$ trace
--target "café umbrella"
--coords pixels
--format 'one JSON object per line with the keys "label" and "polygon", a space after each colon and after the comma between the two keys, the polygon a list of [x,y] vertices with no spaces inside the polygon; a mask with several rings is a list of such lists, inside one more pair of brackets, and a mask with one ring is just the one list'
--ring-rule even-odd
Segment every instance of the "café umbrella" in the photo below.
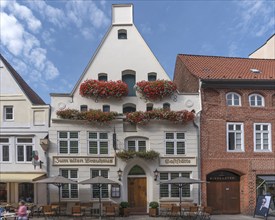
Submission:
{"label": "caf\u00e9 umbrella", "polygon": [[60,175],[55,176],[51,177],[50,177],[36,181],[35,182],[35,183],[39,183],[52,184],[58,187],[58,191],[59,211],[60,214],[60,190],[62,185],[65,184],[77,184],[77,182],[69,179]]}
{"label": "caf\u00e9 umbrella", "polygon": [[[199,184],[204,183],[206,182],[201,180],[195,179],[194,179],[186,177],[179,177],[169,180],[161,182],[159,183],[162,184],[171,184],[175,185],[179,188],[180,202],[180,207],[181,207],[182,193],[182,189],[185,185],[192,184]],[[181,208],[180,209],[180,216],[181,214]]]}
{"label": "caf\u00e9 umbrella", "polygon": [[82,181],[79,182],[79,184],[87,184],[94,185],[98,186],[99,190],[99,210],[100,220],[101,218],[101,191],[102,185],[107,184],[117,184],[115,185],[119,184],[118,182],[111,180],[102,176],[97,176],[93,178],[92,178]]}

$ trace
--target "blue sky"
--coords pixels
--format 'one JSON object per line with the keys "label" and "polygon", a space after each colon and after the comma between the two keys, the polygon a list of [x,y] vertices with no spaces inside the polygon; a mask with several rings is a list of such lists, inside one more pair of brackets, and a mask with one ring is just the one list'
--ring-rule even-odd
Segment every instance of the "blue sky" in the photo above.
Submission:
{"label": "blue sky", "polygon": [[79,78],[111,24],[111,4],[134,3],[134,23],[147,43],[170,77],[173,79],[174,66],[177,54],[187,54],[242,57],[246,57],[263,44],[275,31],[275,0],[269,0],[228,0],[202,1],[190,0],[166,1],[140,0],[136,1],[78,0],[47,0],[43,1],[37,0],[26,1],[0,0],[1,18],[0,26],[1,48],[2,54],[33,89],[43,98],[46,103],[50,103],[50,93],[69,93]]}

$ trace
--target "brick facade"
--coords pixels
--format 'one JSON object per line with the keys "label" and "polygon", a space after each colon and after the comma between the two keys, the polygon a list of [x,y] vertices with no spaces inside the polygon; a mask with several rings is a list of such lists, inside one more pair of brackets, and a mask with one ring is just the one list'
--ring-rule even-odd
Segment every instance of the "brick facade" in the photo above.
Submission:
{"label": "brick facade", "polygon": [[[202,89],[202,103],[201,124],[201,161],[202,179],[205,179],[208,174],[217,170],[225,170],[233,172],[240,175],[240,212],[246,214],[252,214],[256,203],[256,175],[263,174],[275,174],[275,142],[272,143],[272,152],[254,152],[253,123],[271,123],[272,140],[275,140],[275,112],[273,100],[274,90],[233,89],[208,89]],[[227,152],[226,135],[226,122],[242,122],[244,125],[244,152]],[[248,95],[254,92],[261,94],[265,99],[265,107],[250,107]],[[241,106],[226,106],[226,93],[233,91],[241,95]],[[206,189],[207,185],[202,185],[202,203],[207,205],[207,196]]]}

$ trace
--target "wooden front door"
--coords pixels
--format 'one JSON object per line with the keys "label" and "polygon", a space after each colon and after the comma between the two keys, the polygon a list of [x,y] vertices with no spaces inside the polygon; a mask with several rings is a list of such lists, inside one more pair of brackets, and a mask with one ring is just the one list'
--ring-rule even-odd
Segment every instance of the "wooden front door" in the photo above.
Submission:
{"label": "wooden front door", "polygon": [[211,182],[207,184],[207,205],[212,207],[215,214],[236,214],[240,213],[240,191],[239,182],[235,182],[233,181],[231,182]]}
{"label": "wooden front door", "polygon": [[130,177],[132,178],[128,178],[128,201],[130,205],[131,208],[135,208],[138,213],[138,211],[142,212],[146,212],[147,208],[147,189],[146,185],[147,185],[146,181],[146,177]]}

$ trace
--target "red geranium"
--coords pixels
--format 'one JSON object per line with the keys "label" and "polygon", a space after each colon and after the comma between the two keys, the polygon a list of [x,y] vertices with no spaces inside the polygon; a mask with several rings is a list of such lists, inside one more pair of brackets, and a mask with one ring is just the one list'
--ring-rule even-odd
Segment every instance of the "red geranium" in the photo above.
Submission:
{"label": "red geranium", "polygon": [[91,80],[87,80],[81,84],[80,87],[80,95],[84,97],[107,98],[113,97],[114,98],[120,98],[128,95],[128,88],[127,84],[122,81],[107,81]]}

